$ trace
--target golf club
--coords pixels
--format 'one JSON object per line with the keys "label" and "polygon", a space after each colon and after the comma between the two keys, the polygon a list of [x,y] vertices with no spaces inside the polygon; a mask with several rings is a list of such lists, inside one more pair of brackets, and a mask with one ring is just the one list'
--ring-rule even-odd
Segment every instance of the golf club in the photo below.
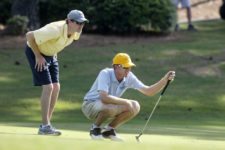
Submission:
{"label": "golf club", "polygon": [[137,137],[136,135],[135,137],[138,143],[139,142],[141,141],[139,139],[143,133],[145,129],[153,114],[161,98],[168,86],[171,80],[168,80],[166,85],[163,89],[157,101],[157,102],[154,107],[146,122],[142,130]]}

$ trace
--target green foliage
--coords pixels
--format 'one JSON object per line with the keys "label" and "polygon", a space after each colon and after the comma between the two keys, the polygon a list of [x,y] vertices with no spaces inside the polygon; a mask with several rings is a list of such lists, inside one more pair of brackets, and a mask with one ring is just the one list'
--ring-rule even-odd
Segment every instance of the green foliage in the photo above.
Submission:
{"label": "green foliage", "polygon": [[92,14],[90,19],[91,21],[91,25],[96,26],[98,31],[105,33],[108,32],[127,32],[134,31],[138,29],[140,24],[147,23],[148,17],[146,13],[147,13],[148,7],[144,2],[144,1],[139,2],[141,1],[122,0],[118,1],[115,0],[110,2],[108,1],[104,1],[101,3],[94,3],[93,1],[92,5],[96,7],[89,7],[87,11],[88,14]]}
{"label": "green foliage", "polygon": [[152,1],[150,0],[149,3],[149,8],[150,8],[149,12],[149,16],[152,28],[156,30],[159,30],[165,32],[172,31],[172,30],[175,25],[177,21],[176,19],[177,17],[176,8],[172,4],[170,0],[156,0]]}
{"label": "green foliage", "polygon": [[161,32],[168,32],[172,26],[176,23],[176,11],[169,0],[141,0],[137,1],[129,0],[102,0],[94,1],[86,0],[82,1],[60,0],[51,0],[47,1],[40,2],[40,16],[42,21],[42,25],[54,20],[65,19],[68,12],[73,9],[78,9],[82,10],[90,21],[90,23],[86,26],[85,30],[90,32],[95,31],[103,33],[109,33],[116,32],[121,33],[136,32],[144,30],[143,27],[147,26],[151,24],[150,30],[153,30]]}
{"label": "green foliage", "polygon": [[103,33],[110,32],[134,32],[142,30],[142,27],[151,23],[151,28],[158,31],[163,32],[167,32],[175,24],[176,20],[176,11],[170,1],[171,0],[142,0],[138,1],[128,0],[115,0],[111,1],[107,0],[100,3],[98,2],[92,2],[90,6],[87,9],[87,14],[90,14],[91,26],[97,30]]}
{"label": "green foliage", "polygon": [[15,35],[20,35],[25,33],[27,29],[27,25],[29,20],[27,20],[29,19],[25,16],[16,15],[14,16],[7,21],[7,23],[6,34]]}
{"label": "green foliage", "polygon": [[[40,22],[41,26],[53,21],[65,19],[69,11],[75,9],[79,9],[83,11],[85,15],[91,22],[86,26],[84,30],[89,32],[112,33],[132,33],[142,31],[170,32],[172,28],[176,22],[176,12],[175,8],[171,5],[171,0],[141,0],[137,1],[131,0],[94,0],[96,1],[88,0],[39,0],[39,8]],[[2,11],[0,15],[0,22],[6,22],[6,18],[10,18],[10,10],[12,5],[12,1],[3,0],[0,4],[0,7]]]}
{"label": "green foliage", "polygon": [[0,18],[0,23],[1,23],[5,24],[8,18],[10,18],[11,15],[10,15],[12,3],[12,0],[1,0],[0,3],[0,11],[1,9]]}
{"label": "green foliage", "polygon": [[66,19],[67,15],[68,14],[70,10],[76,9],[80,9],[80,4],[83,2],[80,0],[75,0],[77,1],[71,0],[48,0],[46,1],[40,1],[39,4],[40,8],[39,12],[40,16],[41,26],[42,26],[50,22],[58,20],[62,20]]}

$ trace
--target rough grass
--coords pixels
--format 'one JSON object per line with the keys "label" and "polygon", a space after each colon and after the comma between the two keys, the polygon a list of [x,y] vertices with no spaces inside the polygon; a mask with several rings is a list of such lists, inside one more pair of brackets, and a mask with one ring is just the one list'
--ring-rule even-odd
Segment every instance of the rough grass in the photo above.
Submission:
{"label": "rough grass", "polygon": [[[171,35],[167,37],[142,37],[132,41],[131,39],[118,44],[100,45],[89,47],[69,47],[59,54],[61,82],[62,88],[59,100],[54,117],[54,121],[58,122],[69,122],[86,121],[81,112],[80,107],[84,95],[89,89],[96,77],[98,73],[102,68],[111,66],[111,59],[116,52],[126,52],[130,54],[137,66],[133,71],[145,84],[152,84],[158,80],[169,70],[175,70],[177,75],[176,80],[171,84],[161,102],[155,115],[156,122],[160,121],[173,123],[174,119],[182,124],[184,120],[190,123],[203,122],[214,124],[219,122],[224,125],[222,120],[225,116],[224,109],[225,104],[224,93],[224,55],[225,51],[223,38],[225,29],[223,21],[217,20],[205,22],[196,22],[195,24],[199,31],[193,32],[182,31]],[[1,84],[0,89],[1,93],[0,98],[0,103],[2,107],[0,111],[1,116],[0,121],[40,121],[39,96],[42,89],[32,87],[32,80],[30,71],[24,54],[23,49],[2,49],[0,55],[0,82]],[[134,122],[143,121],[152,109],[158,96],[150,97],[144,96],[133,90],[128,90],[124,97],[139,100],[142,106],[141,114],[135,118]]]}

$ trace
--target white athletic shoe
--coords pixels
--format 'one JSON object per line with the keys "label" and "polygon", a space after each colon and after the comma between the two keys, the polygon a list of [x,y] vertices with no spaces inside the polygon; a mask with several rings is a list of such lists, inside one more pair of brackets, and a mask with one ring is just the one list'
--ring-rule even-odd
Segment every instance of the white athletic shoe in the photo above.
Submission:
{"label": "white athletic shoe", "polygon": [[58,136],[62,134],[60,131],[50,125],[45,126],[41,125],[40,126],[38,132],[39,135],[53,135]]}

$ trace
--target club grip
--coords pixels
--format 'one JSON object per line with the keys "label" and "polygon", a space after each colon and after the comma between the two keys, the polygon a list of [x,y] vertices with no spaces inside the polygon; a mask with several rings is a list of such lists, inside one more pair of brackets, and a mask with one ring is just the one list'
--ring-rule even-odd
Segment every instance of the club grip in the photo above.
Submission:
{"label": "club grip", "polygon": [[162,96],[166,90],[171,80],[168,80],[160,95]]}

